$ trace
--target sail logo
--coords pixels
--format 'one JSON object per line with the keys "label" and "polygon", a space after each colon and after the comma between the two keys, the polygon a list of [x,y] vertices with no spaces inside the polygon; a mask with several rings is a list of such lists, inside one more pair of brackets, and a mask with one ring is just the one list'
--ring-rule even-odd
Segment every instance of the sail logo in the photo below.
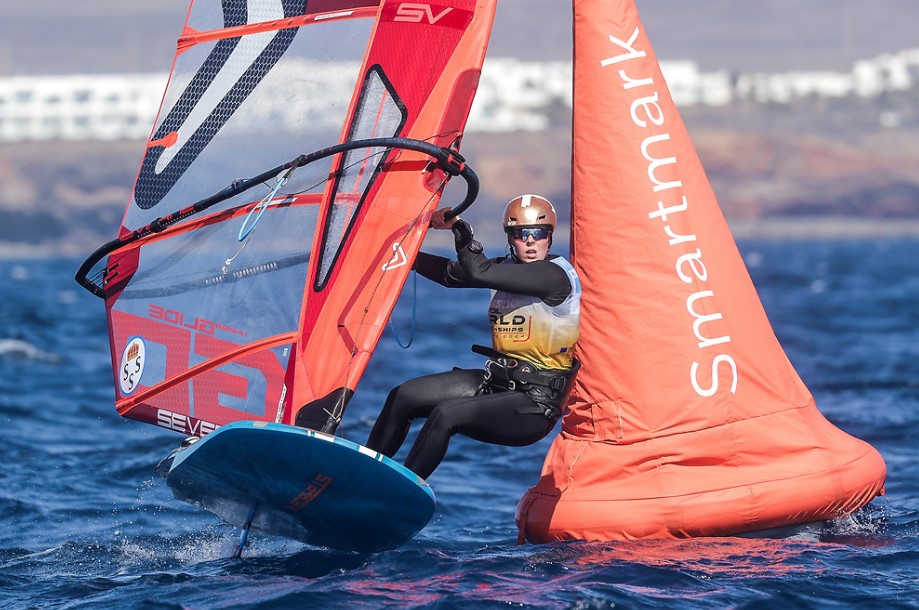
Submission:
{"label": "sail logo", "polygon": [[401,22],[420,23],[426,20],[428,24],[434,25],[449,13],[453,11],[453,7],[448,7],[435,15],[431,5],[419,3],[403,3],[398,6],[396,16],[393,21]]}
{"label": "sail logo", "polygon": [[248,337],[248,332],[244,331],[219,323],[199,317],[186,317],[184,313],[176,310],[169,310],[157,305],[150,304],[148,310],[148,317],[152,319],[166,322],[181,327],[188,328],[213,335],[217,331],[221,331],[243,337]]}
{"label": "sail logo", "polygon": [[156,411],[156,425],[168,429],[194,436],[202,437],[217,429],[219,426],[213,423],[198,419],[182,414],[158,408]]}
{"label": "sail logo", "polygon": [[122,395],[127,396],[131,395],[137,388],[143,373],[146,360],[146,353],[144,341],[139,337],[134,337],[128,343],[123,351],[119,366],[118,379],[120,388]]}
{"label": "sail logo", "polygon": [[[177,325],[167,319],[155,319],[112,309],[111,322],[118,343],[127,341],[118,369],[114,370],[116,389],[123,398],[134,392],[136,396],[120,403],[124,416],[150,421],[148,408],[165,410],[152,423],[175,430],[193,431],[209,424],[197,423],[202,414],[217,424],[240,419],[273,419],[281,403],[286,371],[286,359],[281,362],[278,348],[261,348],[251,343],[232,342],[196,328]],[[144,401],[134,402],[142,392]],[[172,417],[165,413],[176,413],[182,417]]]}
{"label": "sail logo", "polygon": [[407,258],[404,251],[401,246],[400,242],[394,242],[391,247],[393,251],[393,256],[387,263],[382,266],[382,271],[386,272],[403,266],[407,264]]}
{"label": "sail logo", "polygon": [[[615,54],[598,61],[602,70],[616,66],[622,88],[634,96],[629,106],[628,114],[634,126],[651,131],[640,143],[639,152],[647,163],[647,178],[656,203],[647,214],[648,219],[660,222],[663,235],[675,256],[674,268],[680,281],[687,286],[704,287],[710,278],[701,247],[690,248],[700,243],[696,235],[679,228],[690,226],[683,214],[691,215],[689,199],[685,193],[682,180],[675,175],[678,162],[667,126],[667,117],[658,92],[667,87],[656,82],[655,74],[642,74],[648,67],[648,53],[637,46],[640,31],[637,27],[626,41],[609,34],[609,42],[615,47]],[[692,319],[692,333],[697,347],[706,357],[708,367],[694,360],[689,367],[689,380],[693,390],[700,397],[712,397],[720,392],[725,372],[730,376],[727,391],[736,394],[738,382],[738,367],[735,360],[727,351],[731,346],[731,336],[723,332],[727,329],[723,314],[717,310],[718,301],[714,291],[709,289],[698,289],[685,298],[685,308]],[[715,346],[723,346],[722,352],[711,355],[709,349]]]}
{"label": "sail logo", "polygon": [[316,475],[312,482],[300,493],[284,506],[284,509],[290,512],[296,513],[301,511],[310,503],[316,499],[329,485],[333,481],[333,477],[321,473]]}

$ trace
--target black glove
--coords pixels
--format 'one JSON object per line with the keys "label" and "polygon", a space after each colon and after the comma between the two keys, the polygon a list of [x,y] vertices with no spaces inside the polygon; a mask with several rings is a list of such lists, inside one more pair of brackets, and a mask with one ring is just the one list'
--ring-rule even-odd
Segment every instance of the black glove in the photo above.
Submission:
{"label": "black glove", "polygon": [[452,227],[452,231],[454,236],[456,251],[459,252],[465,248],[469,248],[472,252],[482,252],[482,246],[479,242],[475,240],[472,226],[464,220],[458,220]]}

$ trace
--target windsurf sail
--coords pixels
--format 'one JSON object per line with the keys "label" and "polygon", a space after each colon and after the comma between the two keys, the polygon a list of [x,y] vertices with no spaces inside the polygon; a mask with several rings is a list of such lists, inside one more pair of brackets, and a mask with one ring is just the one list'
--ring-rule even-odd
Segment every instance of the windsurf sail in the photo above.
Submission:
{"label": "windsurf sail", "polygon": [[837,429],[821,415],[774,334],[669,91],[633,0],[574,0],[574,69],[572,259],[582,281],[581,337],[575,351],[582,365],[560,435],[553,441],[538,483],[520,499],[517,518],[522,533],[532,541],[728,535],[834,518],[858,509],[882,492],[886,474],[884,460],[872,446]]}
{"label": "windsurf sail", "polygon": [[146,148],[119,235],[88,258],[77,274],[77,281],[106,300],[117,409],[119,414],[199,437],[233,420],[253,420],[302,425],[328,432],[334,431],[373,351],[408,274],[447,181],[458,174],[468,182],[465,206],[476,196],[475,177],[458,152],[484,56],[497,0],[443,0],[435,4],[369,0],[192,0],[166,91]]}

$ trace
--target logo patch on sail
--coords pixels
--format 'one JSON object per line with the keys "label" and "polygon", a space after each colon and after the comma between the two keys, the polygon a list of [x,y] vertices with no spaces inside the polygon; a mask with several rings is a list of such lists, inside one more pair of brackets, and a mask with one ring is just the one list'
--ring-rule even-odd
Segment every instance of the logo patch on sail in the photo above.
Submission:
{"label": "logo patch on sail", "polygon": [[132,394],[137,388],[143,373],[146,360],[144,341],[139,337],[134,337],[128,343],[123,352],[119,367],[119,372],[118,377],[121,393],[125,396]]}
{"label": "logo patch on sail", "polygon": [[407,262],[407,257],[399,242],[394,242],[392,245],[393,255],[389,262],[388,262],[381,267],[384,272],[404,266]]}
{"label": "logo patch on sail", "polygon": [[469,24],[473,16],[473,11],[454,6],[449,6],[442,4],[404,2],[399,4],[391,3],[384,4],[381,16],[381,21],[389,21],[403,23],[421,24],[427,26],[437,26],[464,30]]}
{"label": "logo patch on sail", "polygon": [[393,21],[401,21],[414,23],[418,23],[424,20],[433,25],[454,9],[451,7],[445,7],[442,11],[435,15],[431,6],[427,4],[415,3],[403,3],[398,6],[397,15]]}

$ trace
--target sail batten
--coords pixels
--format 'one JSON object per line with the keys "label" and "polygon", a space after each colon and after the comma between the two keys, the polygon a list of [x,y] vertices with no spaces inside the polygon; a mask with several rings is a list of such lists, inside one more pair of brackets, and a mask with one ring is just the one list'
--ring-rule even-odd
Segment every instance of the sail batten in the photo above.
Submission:
{"label": "sail batten", "polygon": [[333,21],[373,17],[377,13],[380,0],[368,0],[359,3],[341,2],[341,8],[331,7],[310,12],[308,7],[306,13],[297,17],[272,19],[244,24],[203,31],[189,29],[178,39],[178,48],[184,49],[195,44],[230,38],[237,38],[248,34],[252,34],[298,28],[310,25]]}

